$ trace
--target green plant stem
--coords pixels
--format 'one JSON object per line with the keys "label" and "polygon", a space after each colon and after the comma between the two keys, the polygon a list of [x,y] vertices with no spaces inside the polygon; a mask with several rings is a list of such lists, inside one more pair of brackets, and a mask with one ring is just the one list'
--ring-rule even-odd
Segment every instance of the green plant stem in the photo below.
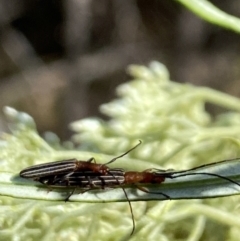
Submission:
{"label": "green plant stem", "polygon": [[179,2],[195,14],[206,21],[210,22],[210,23],[218,25],[224,28],[229,29],[238,33],[240,33],[240,22],[239,18],[230,15],[219,9],[210,2],[205,0],[177,0],[175,1]]}

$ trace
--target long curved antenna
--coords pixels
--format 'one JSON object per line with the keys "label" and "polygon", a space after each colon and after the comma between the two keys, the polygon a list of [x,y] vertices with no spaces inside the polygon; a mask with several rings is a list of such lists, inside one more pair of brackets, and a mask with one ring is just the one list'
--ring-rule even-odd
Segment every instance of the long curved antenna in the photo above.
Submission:
{"label": "long curved antenna", "polygon": [[[239,159],[240,158],[234,158],[236,159],[231,159],[219,161],[205,164],[195,167],[185,170],[176,171],[172,170],[174,171],[162,170],[160,169],[160,171],[165,172],[171,173],[174,174],[179,173],[183,173],[191,171],[193,171],[206,167],[210,166],[214,166],[214,165],[227,162],[232,161]],[[159,170],[159,169],[153,168],[155,170]]]}
{"label": "long curved antenna", "polygon": [[[240,186],[240,184],[237,182],[236,182],[233,180],[227,177],[219,175],[220,174],[209,173],[203,172],[199,172],[197,173],[187,173],[183,174],[185,173],[179,175],[173,176],[168,176],[168,178],[174,179],[180,177],[188,176],[199,175],[205,175],[218,177],[222,179],[226,180],[232,183],[238,185],[236,186]],[[174,173],[172,174],[174,175]]]}
{"label": "long curved antenna", "polygon": [[126,152],[114,158],[108,162],[102,165],[107,165],[113,162],[122,157],[126,155],[130,152],[137,148],[142,142],[143,141],[139,140],[139,143],[132,148]]}

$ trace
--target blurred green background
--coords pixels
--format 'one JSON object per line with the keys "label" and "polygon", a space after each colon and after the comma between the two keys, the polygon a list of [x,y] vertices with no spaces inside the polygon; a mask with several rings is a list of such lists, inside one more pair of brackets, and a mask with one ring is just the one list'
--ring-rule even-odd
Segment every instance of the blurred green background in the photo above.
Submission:
{"label": "blurred green background", "polygon": [[[126,73],[126,67],[130,64],[147,64],[152,60],[157,60],[166,65],[171,74],[171,79],[182,82],[186,82],[201,86],[208,86],[236,96],[240,95],[239,81],[240,75],[240,61],[239,57],[240,47],[240,36],[233,32],[208,23],[193,14],[177,1],[161,0],[100,0],[94,1],[30,0],[15,1],[1,0],[0,5],[0,27],[1,31],[0,42],[0,109],[6,105],[11,106],[28,113],[36,120],[38,129],[41,133],[47,130],[55,132],[64,140],[68,139],[71,134],[67,127],[70,122],[90,116],[98,116],[106,118],[98,112],[98,108],[101,103],[106,103],[115,96],[115,87],[129,78]],[[224,11],[237,17],[240,16],[240,1],[213,0],[211,2]],[[222,110],[211,106],[206,107],[213,113],[218,113]],[[1,115],[0,128],[5,129]]]}

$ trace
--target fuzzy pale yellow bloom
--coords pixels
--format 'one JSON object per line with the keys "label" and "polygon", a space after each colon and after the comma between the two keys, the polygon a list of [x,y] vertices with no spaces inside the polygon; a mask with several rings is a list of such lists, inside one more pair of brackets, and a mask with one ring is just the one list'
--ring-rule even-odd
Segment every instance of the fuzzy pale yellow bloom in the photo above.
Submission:
{"label": "fuzzy pale yellow bloom", "polygon": [[[144,142],[140,147],[129,154],[130,158],[124,158],[112,164],[112,167],[123,167],[130,170],[143,170],[153,167],[182,170],[210,162],[239,157],[240,153],[239,143],[240,139],[240,103],[239,99],[211,89],[173,82],[169,78],[169,73],[165,66],[157,62],[152,62],[149,67],[141,66],[130,66],[129,71],[133,75],[133,80],[118,87],[117,92],[120,98],[101,106],[101,111],[110,117],[110,122],[97,119],[86,119],[74,122],[71,126],[75,132],[74,141],[83,143],[89,147],[89,151],[98,150],[98,153],[75,150],[56,150],[38,135],[30,117],[19,118],[20,113],[11,109],[6,109],[5,113],[15,123],[12,127],[12,134],[4,134],[0,144],[1,148],[0,156],[1,171],[16,174],[22,169],[30,165],[74,157],[81,160],[87,160],[93,156],[101,163],[109,161],[112,157],[129,149],[140,139]],[[136,232],[129,238],[132,226],[128,203],[115,202],[111,203],[64,202],[57,199],[54,192],[47,193],[47,189],[39,187],[39,191],[30,183],[21,183],[22,187],[29,191],[29,196],[20,196],[25,199],[1,196],[0,221],[1,225],[0,236],[3,240],[88,240],[121,240],[125,239],[138,240],[218,240],[238,240],[240,227],[239,208],[239,196],[202,200],[143,201],[132,203],[136,224]],[[230,111],[217,116],[214,120],[204,107],[206,102],[221,106]],[[12,185],[10,181],[3,183],[0,176],[0,186],[11,189]],[[100,191],[102,195],[114,194],[115,190]],[[40,199],[32,195],[32,200],[26,199],[31,197],[31,193],[42,195]],[[74,196],[89,197],[88,193]],[[52,201],[47,200],[49,196],[53,197]],[[116,189],[116,194],[122,191]]]}

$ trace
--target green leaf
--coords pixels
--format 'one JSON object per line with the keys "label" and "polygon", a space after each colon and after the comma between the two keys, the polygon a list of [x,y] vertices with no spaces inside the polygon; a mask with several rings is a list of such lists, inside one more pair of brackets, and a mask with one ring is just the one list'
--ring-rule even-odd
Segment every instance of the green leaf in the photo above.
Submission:
{"label": "green leaf", "polygon": [[[166,197],[161,194],[162,193],[170,197],[171,200],[179,199],[208,198],[217,197],[240,194],[240,184],[236,184],[232,182],[240,182],[240,159],[231,160],[220,162],[204,166],[198,169],[177,173],[172,175],[173,178],[167,178],[162,184],[150,184],[144,187],[150,192],[143,192],[137,188],[144,186],[139,184],[136,186],[127,185],[121,186],[126,190],[129,201],[158,200],[166,200]],[[24,198],[37,200],[60,201],[64,201],[68,193],[73,190],[70,188],[64,188],[58,189],[54,188],[49,192],[49,188],[39,183],[24,179],[6,172],[2,172],[0,175],[0,195],[10,196],[17,198]],[[86,202],[106,202],[127,201],[123,191],[120,186],[116,186],[116,187],[97,190],[92,190],[81,194],[82,190],[76,190],[76,194],[72,195],[69,201]],[[211,176],[212,174],[221,176]],[[232,180],[230,181],[223,178],[225,178]]]}

